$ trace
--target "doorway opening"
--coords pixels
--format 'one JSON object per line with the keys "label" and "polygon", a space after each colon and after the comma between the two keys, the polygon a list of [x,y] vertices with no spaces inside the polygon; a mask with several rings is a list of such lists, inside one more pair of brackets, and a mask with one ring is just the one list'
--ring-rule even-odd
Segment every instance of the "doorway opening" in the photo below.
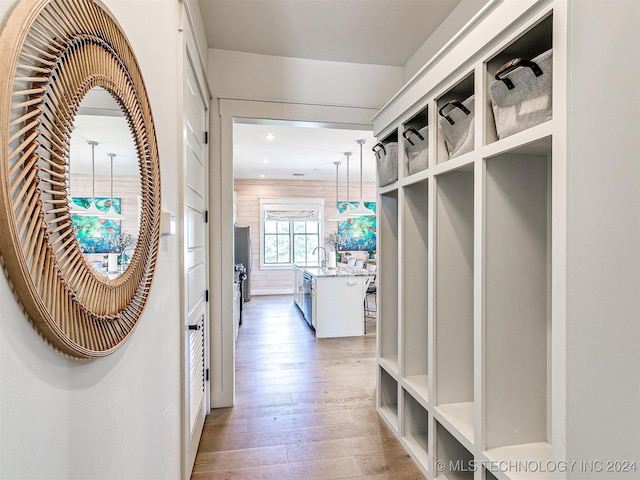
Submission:
{"label": "doorway opening", "polygon": [[[294,264],[319,265],[322,259],[317,247],[326,247],[326,237],[338,231],[339,223],[329,218],[338,208],[338,202],[359,202],[362,193],[364,200],[374,203],[376,195],[374,146],[375,140],[370,126],[320,122],[275,120],[251,118],[234,118],[233,126],[233,224],[236,237],[234,241],[234,269],[245,269],[247,277],[241,290],[250,291],[250,296],[245,296],[238,307],[238,295],[234,296],[234,312],[240,311],[239,318],[234,318],[236,338],[242,321],[242,309],[253,296],[272,295],[289,295],[294,304]],[[361,169],[359,140],[364,140]],[[352,153],[348,169],[344,152]],[[368,257],[368,251],[358,252],[364,258]],[[274,210],[279,210],[277,215],[269,215]],[[336,173],[336,161],[341,163]]]}
{"label": "doorway opening", "polygon": [[[324,154],[326,165],[334,169],[332,162],[344,155],[344,151],[359,152],[358,139],[362,138],[360,133],[354,131],[369,132],[371,143],[373,139],[371,120],[378,110],[368,108],[232,99],[221,98],[218,103],[219,115],[211,116],[212,132],[216,132],[211,144],[220,146],[212,151],[210,228],[211,242],[211,325],[210,336],[211,382],[210,387],[212,408],[231,406],[235,404],[235,334],[233,325],[234,319],[234,204],[238,210],[244,208],[241,196],[236,193],[234,202],[234,185],[240,183],[240,174],[234,171],[240,159],[235,150],[240,149],[242,144],[239,136],[244,127],[294,127],[298,138],[307,131],[322,134],[327,129],[333,129],[354,134],[346,144]],[[324,180],[331,203],[325,202],[325,211],[335,206],[335,169],[332,175]],[[272,282],[275,294],[287,288],[286,293],[291,295],[292,275],[290,271],[283,276],[288,285],[282,285]],[[307,141],[303,153],[305,157],[316,153],[322,142]],[[351,165],[352,186],[359,180],[359,161]],[[370,155],[368,162],[372,179],[374,169],[370,144],[363,148],[363,155]],[[279,139],[266,138],[267,132],[257,138],[262,142],[261,151],[265,150],[267,142],[277,143]],[[265,178],[245,181],[257,183],[269,180],[269,184],[280,184],[283,179],[268,179],[265,172]],[[346,169],[340,178],[342,196],[346,199]],[[289,171],[291,181],[300,180],[294,173],[305,173],[304,178],[311,179],[311,172]],[[262,164],[263,157],[253,156],[252,169],[258,170]],[[251,300],[244,305],[251,306],[257,287],[255,281],[252,285]],[[355,201],[359,194],[358,188],[350,190],[350,197]],[[254,243],[253,248],[254,270],[259,257]],[[301,167],[306,165],[299,158],[295,166]],[[257,199],[254,203],[255,211],[260,207]],[[365,156],[364,163],[366,169],[367,161]]]}

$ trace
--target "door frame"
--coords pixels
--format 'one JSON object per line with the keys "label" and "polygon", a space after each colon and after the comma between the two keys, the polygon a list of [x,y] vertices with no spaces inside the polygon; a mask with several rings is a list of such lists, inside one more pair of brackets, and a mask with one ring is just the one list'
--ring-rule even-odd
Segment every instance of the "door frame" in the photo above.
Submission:
{"label": "door frame", "polygon": [[372,119],[379,109],[344,106],[335,106],[299,103],[218,98],[218,112],[211,112],[210,123],[211,131],[215,136],[210,143],[221,146],[219,150],[212,148],[210,162],[210,235],[211,295],[210,312],[211,404],[212,408],[233,406],[235,402],[235,343],[233,333],[233,194],[234,187],[233,166],[233,127],[236,119],[264,119],[288,122],[315,122],[320,127],[373,130]]}

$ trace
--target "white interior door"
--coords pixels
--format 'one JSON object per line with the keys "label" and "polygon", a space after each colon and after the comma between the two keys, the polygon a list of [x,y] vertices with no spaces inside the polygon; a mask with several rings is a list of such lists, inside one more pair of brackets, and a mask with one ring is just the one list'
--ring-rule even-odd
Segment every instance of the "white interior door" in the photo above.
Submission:
{"label": "white interior door", "polygon": [[207,102],[199,87],[193,67],[187,58],[185,67],[186,79],[186,89],[184,102],[185,118],[186,148],[184,170],[184,227],[183,252],[185,303],[183,324],[185,332],[184,339],[184,393],[185,443],[184,460],[187,474],[191,473],[208,407],[207,391],[208,373],[207,343],[208,331],[208,267],[206,215],[207,203],[207,149],[205,142],[207,111]]}

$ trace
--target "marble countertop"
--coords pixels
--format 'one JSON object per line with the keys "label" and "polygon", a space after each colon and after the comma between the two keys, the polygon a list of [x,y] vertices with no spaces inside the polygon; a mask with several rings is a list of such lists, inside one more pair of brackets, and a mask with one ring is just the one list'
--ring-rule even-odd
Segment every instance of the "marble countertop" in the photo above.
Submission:
{"label": "marble countertop", "polygon": [[317,266],[310,266],[296,265],[296,267],[306,272],[315,277],[333,277],[342,276],[346,277],[359,276],[372,276],[372,273],[365,269],[347,265],[342,263],[338,263],[337,268],[333,269]]}

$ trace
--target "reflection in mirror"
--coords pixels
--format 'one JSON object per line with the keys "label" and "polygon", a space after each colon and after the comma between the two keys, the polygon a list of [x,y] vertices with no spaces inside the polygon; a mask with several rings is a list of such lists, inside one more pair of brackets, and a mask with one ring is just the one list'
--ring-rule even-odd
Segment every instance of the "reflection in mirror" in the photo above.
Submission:
{"label": "reflection in mirror", "polygon": [[141,186],[138,158],[132,135],[123,112],[110,93],[102,87],[94,87],[89,91],[80,104],[71,137],[69,159],[69,190],[71,214],[77,237],[85,259],[99,275],[111,279],[119,277],[127,268],[134,252],[140,224]]}

